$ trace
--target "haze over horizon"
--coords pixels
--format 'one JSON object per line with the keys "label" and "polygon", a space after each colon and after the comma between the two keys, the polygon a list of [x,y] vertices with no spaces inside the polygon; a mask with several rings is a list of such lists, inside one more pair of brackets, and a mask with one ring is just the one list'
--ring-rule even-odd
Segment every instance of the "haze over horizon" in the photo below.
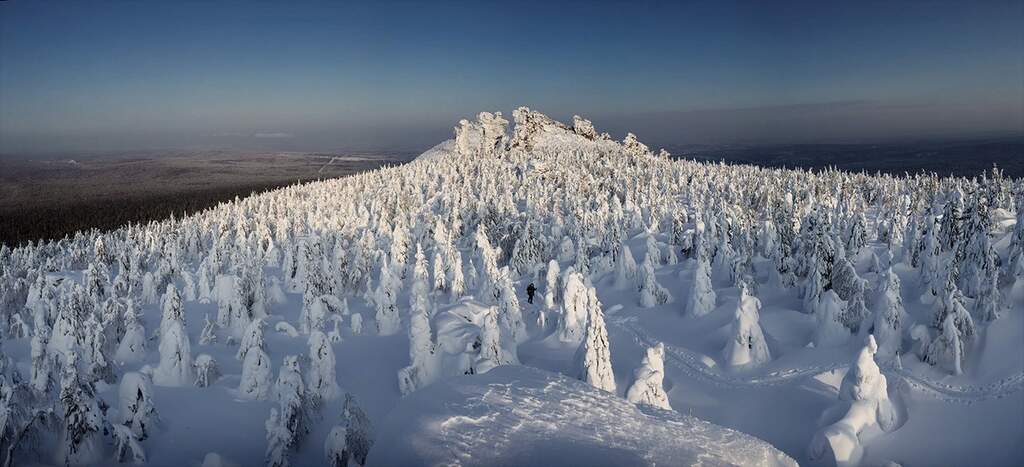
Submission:
{"label": "haze over horizon", "polygon": [[486,109],[506,112],[523,104],[562,120],[581,114],[618,139],[628,130],[651,144],[750,144],[868,142],[1018,136],[1024,131],[1024,3],[931,1],[895,4],[879,2],[827,5],[811,2],[760,3],[749,2],[502,4],[384,2],[366,5],[302,2],[293,6],[269,2],[97,3],[12,0],[0,3],[0,154],[159,148],[187,148],[421,150],[449,137],[454,123]]}

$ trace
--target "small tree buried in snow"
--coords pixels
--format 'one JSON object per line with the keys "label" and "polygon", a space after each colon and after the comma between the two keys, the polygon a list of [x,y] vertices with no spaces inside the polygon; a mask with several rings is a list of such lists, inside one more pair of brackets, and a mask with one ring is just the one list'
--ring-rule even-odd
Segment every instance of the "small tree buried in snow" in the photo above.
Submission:
{"label": "small tree buried in snow", "polygon": [[761,308],[761,303],[759,299],[750,295],[745,286],[741,286],[740,294],[731,329],[731,337],[726,343],[723,353],[725,364],[729,367],[756,367],[771,360],[770,352],[766,341],[759,323],[759,312]]}
{"label": "small tree buried in snow", "polygon": [[609,343],[602,310],[598,301],[592,296],[593,302],[589,308],[589,314],[583,342],[575,355],[576,366],[579,379],[599,389],[614,393],[616,389],[615,379],[611,364]]}
{"label": "small tree buried in snow", "polygon": [[863,452],[859,436],[867,427],[878,426],[882,431],[890,432],[898,428],[898,418],[887,392],[887,382],[873,359],[878,347],[873,337],[869,335],[867,344],[860,352],[841,384],[839,394],[839,404],[824,413],[821,420],[826,424],[814,437],[809,448],[809,457],[813,460],[833,460],[837,466],[855,466],[860,464]]}
{"label": "small tree buried in snow", "polygon": [[664,357],[665,351],[664,344],[659,343],[655,346],[648,347],[640,366],[634,372],[634,381],[626,393],[626,400],[636,404],[645,404],[668,410],[672,410],[667,395],[663,389],[664,371]]}
{"label": "small tree buried in snow", "polygon": [[207,354],[201,354],[196,357],[194,366],[195,376],[194,386],[199,387],[208,387],[219,379],[221,375],[219,368],[215,359],[211,356]]}

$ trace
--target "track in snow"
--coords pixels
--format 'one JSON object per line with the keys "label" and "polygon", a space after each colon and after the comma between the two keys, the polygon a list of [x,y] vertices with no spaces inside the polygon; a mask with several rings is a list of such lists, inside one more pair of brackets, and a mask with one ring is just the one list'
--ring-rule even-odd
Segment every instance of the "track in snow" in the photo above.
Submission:
{"label": "track in snow", "polygon": [[[702,355],[681,347],[665,344],[665,361],[673,364],[688,376],[724,388],[734,388],[779,386],[793,381],[849,366],[850,362],[845,361],[822,365],[812,365],[776,370],[760,374],[746,375],[734,375],[724,374],[709,367],[702,362]],[[1002,398],[1024,389],[1024,372],[1019,372],[992,383],[982,386],[949,384],[934,380],[888,364],[879,364],[888,378],[897,377],[907,385],[933,398],[953,403],[968,404],[985,400]],[[609,326],[617,327],[632,336],[634,341],[645,346],[655,346],[659,341],[652,337],[637,325],[635,317],[614,317],[608,320]]]}

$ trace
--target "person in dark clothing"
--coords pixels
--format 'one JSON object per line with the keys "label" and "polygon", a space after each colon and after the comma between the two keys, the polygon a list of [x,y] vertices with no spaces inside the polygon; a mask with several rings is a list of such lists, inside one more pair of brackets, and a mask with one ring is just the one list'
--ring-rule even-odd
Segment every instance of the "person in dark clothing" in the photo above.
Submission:
{"label": "person in dark clothing", "polygon": [[526,290],[528,297],[528,303],[532,304],[533,303],[534,295],[537,289],[532,281],[527,287]]}

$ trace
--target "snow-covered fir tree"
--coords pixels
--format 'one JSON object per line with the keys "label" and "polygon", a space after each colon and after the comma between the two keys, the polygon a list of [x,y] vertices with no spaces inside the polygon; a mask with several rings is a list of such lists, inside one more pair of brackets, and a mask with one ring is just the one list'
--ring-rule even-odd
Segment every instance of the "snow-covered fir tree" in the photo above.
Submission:
{"label": "snow-covered fir tree", "polygon": [[849,329],[845,326],[843,318],[847,305],[834,290],[827,290],[822,296],[815,313],[816,327],[813,337],[814,347],[825,347],[842,345],[848,341],[851,335]]}
{"label": "snow-covered fir tree", "polygon": [[882,280],[882,288],[875,301],[873,321],[871,331],[877,339],[878,349],[877,353],[879,358],[892,359],[901,351],[903,336],[903,328],[907,318],[903,304],[901,282],[899,278],[890,267],[885,273]]}
{"label": "snow-covered fir tree", "polygon": [[153,377],[155,384],[163,386],[186,386],[192,383],[191,371],[192,367],[191,348],[190,340],[185,328],[184,315],[180,306],[173,298],[177,295],[172,286],[168,286],[169,299],[165,301],[163,317],[161,322],[159,347],[160,359],[159,364],[155,370]]}
{"label": "snow-covered fir tree", "polygon": [[151,378],[144,370],[143,372],[127,372],[122,377],[119,389],[120,412],[119,410],[120,423],[130,429],[136,440],[143,441],[152,433],[160,419],[153,397],[153,386]]}
{"label": "snow-covered fir tree", "polygon": [[600,303],[596,301],[596,297],[592,297],[593,302],[589,306],[584,337],[575,357],[578,378],[599,389],[614,393],[616,389],[616,385],[611,363],[611,356],[609,342],[604,320],[604,316]]}
{"label": "snow-covered fir tree", "polygon": [[640,305],[646,308],[669,303],[672,299],[670,292],[658,282],[655,276],[653,264],[646,259],[641,265],[638,272],[639,280],[638,288]]}
{"label": "snow-covered fir tree", "polygon": [[322,402],[334,400],[342,394],[336,378],[336,361],[334,351],[328,337],[322,331],[313,331],[309,337],[309,367],[306,373],[306,386],[313,407],[319,407]]}
{"label": "snow-covered fir tree", "polygon": [[516,354],[507,350],[508,345],[504,341],[499,323],[497,308],[491,307],[485,311],[479,339],[479,353],[472,367],[472,372],[477,374],[486,372],[498,366],[518,364],[518,358]]}
{"label": "snow-covered fir tree", "polygon": [[105,446],[103,440],[104,415],[100,407],[100,402],[97,398],[94,384],[82,378],[77,365],[77,358],[72,355],[64,363],[59,398],[61,424],[59,432],[59,441],[55,461],[62,465],[95,465],[105,457]]}
{"label": "snow-covered fir tree", "polygon": [[717,296],[712,285],[711,278],[711,267],[705,255],[698,252],[696,266],[694,270],[694,278],[689,296],[687,302],[686,314],[699,317],[704,316],[708,314],[716,308]]}

